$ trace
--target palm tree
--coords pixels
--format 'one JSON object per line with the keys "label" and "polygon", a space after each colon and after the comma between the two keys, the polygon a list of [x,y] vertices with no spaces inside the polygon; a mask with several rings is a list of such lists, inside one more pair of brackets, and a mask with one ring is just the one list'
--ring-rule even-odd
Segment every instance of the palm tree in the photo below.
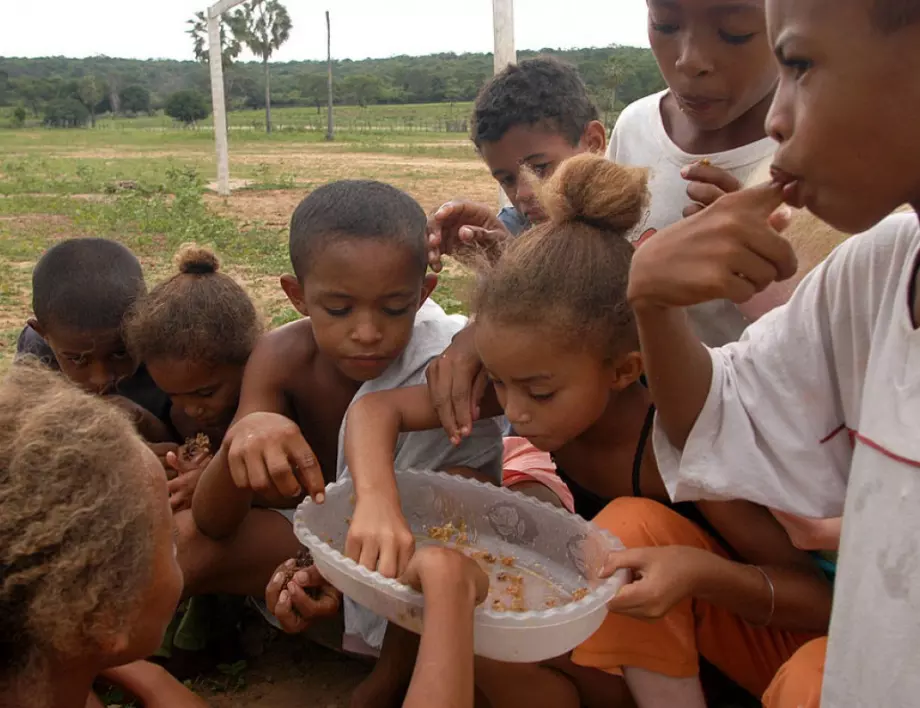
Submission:
{"label": "palm tree", "polygon": [[231,27],[237,39],[248,47],[251,52],[262,59],[265,73],[266,132],[270,133],[272,129],[271,120],[271,98],[269,61],[275,50],[279,49],[289,38],[292,23],[287,10],[278,0],[251,0],[233,14]]}

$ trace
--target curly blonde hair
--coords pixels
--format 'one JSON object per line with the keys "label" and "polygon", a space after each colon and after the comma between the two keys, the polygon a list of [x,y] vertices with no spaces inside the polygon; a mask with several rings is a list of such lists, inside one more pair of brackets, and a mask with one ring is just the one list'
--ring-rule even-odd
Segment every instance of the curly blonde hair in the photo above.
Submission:
{"label": "curly blonde hair", "polygon": [[0,683],[10,685],[43,670],[49,656],[72,657],[129,626],[137,617],[143,589],[151,582],[155,510],[151,495],[143,492],[150,483],[138,438],[126,417],[115,407],[98,398],[84,394],[63,377],[31,361],[15,364],[0,385],[0,668]]}
{"label": "curly blonde hair", "polygon": [[628,276],[633,250],[625,235],[645,214],[647,199],[647,170],[618,165],[594,154],[582,154],[566,160],[547,181],[535,186],[549,220],[530,229],[508,245],[496,264],[479,282],[473,305],[477,318],[547,331],[551,336],[563,337],[574,346],[593,345],[606,356],[638,349],[638,335],[633,314],[626,297]]}
{"label": "curly blonde hair", "polygon": [[177,272],[137,301],[127,316],[124,325],[125,341],[136,360],[146,362],[159,359],[200,361],[212,364],[245,364],[262,330],[262,324],[256,309],[246,291],[231,277],[219,271],[221,262],[211,250],[186,243],[175,256]]}

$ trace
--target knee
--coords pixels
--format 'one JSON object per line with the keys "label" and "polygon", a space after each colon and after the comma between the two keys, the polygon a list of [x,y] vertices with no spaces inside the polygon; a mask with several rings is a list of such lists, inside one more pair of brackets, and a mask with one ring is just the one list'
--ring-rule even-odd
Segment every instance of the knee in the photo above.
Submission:
{"label": "knee", "polygon": [[804,645],[780,668],[763,697],[764,708],[819,708],[827,644],[827,637],[821,637]]}
{"label": "knee", "polygon": [[697,542],[696,536],[701,536],[701,532],[694,524],[663,504],[649,499],[629,497],[621,497],[608,504],[594,520],[594,524],[618,537],[628,548],[670,545],[709,545]]}

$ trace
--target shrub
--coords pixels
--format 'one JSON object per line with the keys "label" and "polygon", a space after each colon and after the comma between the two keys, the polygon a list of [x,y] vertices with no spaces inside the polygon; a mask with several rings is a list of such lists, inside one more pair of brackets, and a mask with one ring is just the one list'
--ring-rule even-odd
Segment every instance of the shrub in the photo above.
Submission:
{"label": "shrub", "polygon": [[205,96],[197,92],[187,90],[174,93],[167,99],[165,107],[166,114],[178,121],[191,125],[210,116],[210,106]]}
{"label": "shrub", "polygon": [[80,101],[74,98],[65,98],[52,101],[46,106],[44,117],[44,124],[49,127],[66,128],[84,127],[90,121],[90,112]]}

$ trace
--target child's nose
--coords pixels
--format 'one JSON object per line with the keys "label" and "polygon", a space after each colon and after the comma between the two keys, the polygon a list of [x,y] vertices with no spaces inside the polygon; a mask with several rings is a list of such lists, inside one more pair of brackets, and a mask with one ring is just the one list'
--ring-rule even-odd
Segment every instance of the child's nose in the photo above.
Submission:
{"label": "child's nose", "polygon": [[529,408],[522,399],[522,397],[513,394],[508,396],[505,402],[505,414],[511,424],[520,426],[530,423],[532,418],[529,412]]}
{"label": "child's nose", "polygon": [[378,343],[382,338],[382,334],[380,330],[372,320],[368,319],[357,324],[353,331],[352,336],[353,340],[362,345],[372,345]]}
{"label": "child's nose", "polygon": [[676,68],[685,75],[693,77],[699,76],[711,73],[714,68],[711,61],[700,51],[704,45],[699,38],[694,38],[689,32],[684,34],[684,40],[682,44],[680,53],[676,62]]}
{"label": "child's nose", "polygon": [[100,394],[113,392],[116,379],[115,372],[111,370],[100,362],[92,366],[89,383],[92,390]]}

